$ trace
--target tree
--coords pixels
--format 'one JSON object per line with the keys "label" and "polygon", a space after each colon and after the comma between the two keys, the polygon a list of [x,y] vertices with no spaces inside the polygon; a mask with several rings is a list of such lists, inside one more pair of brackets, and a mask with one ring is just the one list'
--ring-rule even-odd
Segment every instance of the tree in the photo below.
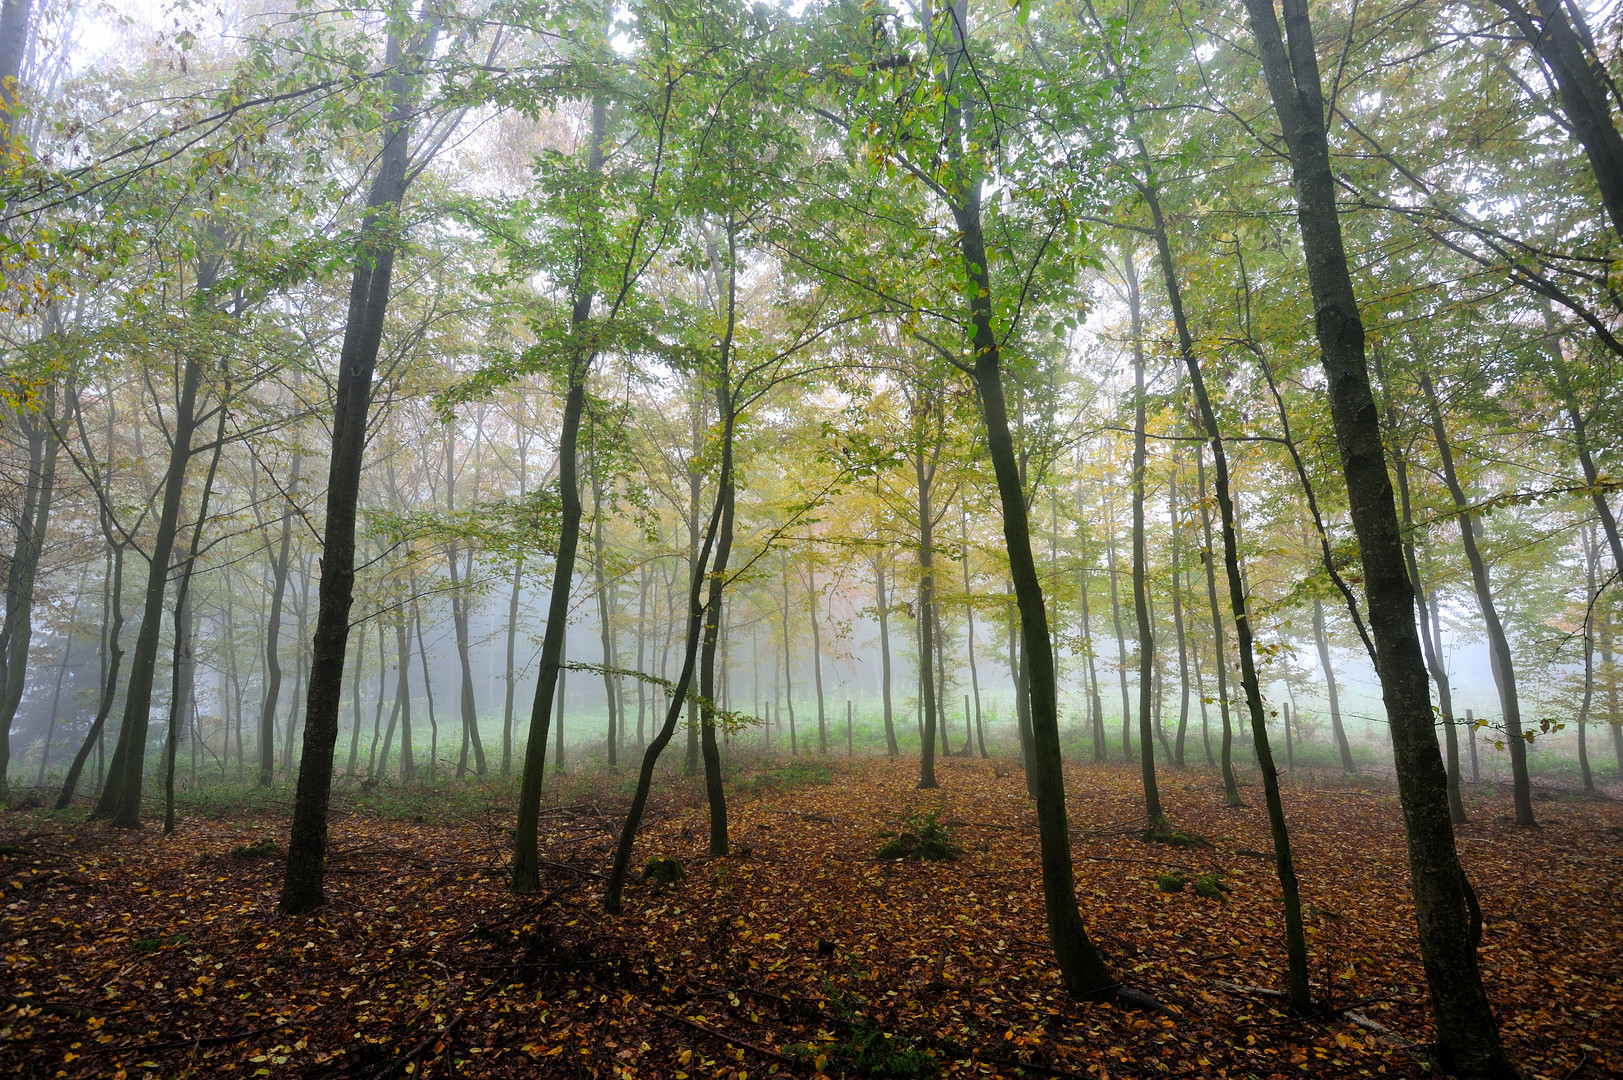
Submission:
{"label": "tree", "polygon": [[368,192],[341,351],[335,396],[317,619],[312,643],[305,726],[285,875],[278,906],[283,914],[300,914],[322,906],[327,844],[327,817],[355,574],[355,527],[373,378],[387,311],[396,249],[395,222],[412,175],[409,149],[418,96],[418,68],[436,49],[440,28],[439,16],[426,11],[415,23],[391,25],[384,62],[392,72],[388,81],[388,110],[379,162]]}
{"label": "tree", "polygon": [[1364,575],[1366,596],[1403,804],[1422,953],[1445,1067],[1467,1077],[1509,1077],[1517,1074],[1503,1050],[1477,967],[1466,880],[1458,860],[1447,804],[1445,772],[1432,723],[1429,690],[1417,635],[1412,585],[1403,560],[1398,522],[1367,367],[1364,332],[1343,246],[1326,130],[1323,94],[1309,13],[1303,0],[1284,0],[1285,41],[1271,0],[1245,0],[1269,95],[1289,152],[1302,245],[1314,304],[1314,322]]}

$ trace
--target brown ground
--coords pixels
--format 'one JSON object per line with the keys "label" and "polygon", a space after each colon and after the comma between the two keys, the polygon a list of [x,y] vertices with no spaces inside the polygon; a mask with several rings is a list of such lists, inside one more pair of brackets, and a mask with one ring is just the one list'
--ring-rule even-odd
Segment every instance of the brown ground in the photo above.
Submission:
{"label": "brown ground", "polygon": [[[732,792],[734,858],[705,859],[705,811],[674,798],[657,805],[636,854],[680,857],[688,877],[670,888],[632,888],[623,918],[602,915],[600,878],[618,822],[614,800],[552,811],[544,820],[545,898],[510,898],[502,876],[507,817],[447,827],[354,814],[336,823],[328,908],[312,918],[276,918],[279,860],[234,856],[233,848],[266,836],[285,846],[284,821],[187,818],[174,838],[47,821],[26,811],[1,815],[0,899],[0,1075],[22,1077],[280,1077],[485,1076],[766,1077],[841,1073],[855,1044],[894,1076],[909,1062],[944,1075],[1232,1076],[1421,1075],[1428,1028],[1395,794],[1319,775],[1286,790],[1310,927],[1313,978],[1325,1015],[1288,1022],[1257,989],[1282,987],[1281,921],[1258,788],[1245,789],[1250,807],[1229,812],[1208,775],[1163,773],[1163,797],[1174,826],[1213,840],[1213,849],[1148,846],[1134,836],[1140,799],[1135,771],[1119,767],[1072,768],[1068,783],[1083,916],[1120,978],[1155,995],[1177,1018],[1066,1001],[1049,958],[1036,879],[1034,822],[1018,769],[998,778],[988,763],[945,762],[940,792],[916,792],[911,762],[834,764],[834,784]],[[1543,830],[1522,832],[1499,820],[1509,799],[1487,790],[1467,797],[1474,821],[1459,836],[1487,920],[1481,959],[1508,1045],[1530,1076],[1569,1080],[1623,1073],[1622,806],[1561,795],[1538,803]],[[956,863],[876,860],[881,837],[907,809],[938,809],[964,854]],[[1157,889],[1158,872],[1224,872],[1226,901]]]}

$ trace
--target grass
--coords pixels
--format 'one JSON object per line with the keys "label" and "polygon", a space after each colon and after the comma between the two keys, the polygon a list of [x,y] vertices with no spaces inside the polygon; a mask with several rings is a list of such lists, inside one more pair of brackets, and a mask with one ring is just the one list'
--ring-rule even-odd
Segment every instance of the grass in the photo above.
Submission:
{"label": "grass", "polygon": [[857,1026],[843,1039],[827,1042],[790,1044],[784,1048],[786,1056],[808,1063],[820,1074],[857,1076],[885,1080],[913,1080],[934,1075],[937,1067],[936,1055],[929,1049],[871,1026]]}

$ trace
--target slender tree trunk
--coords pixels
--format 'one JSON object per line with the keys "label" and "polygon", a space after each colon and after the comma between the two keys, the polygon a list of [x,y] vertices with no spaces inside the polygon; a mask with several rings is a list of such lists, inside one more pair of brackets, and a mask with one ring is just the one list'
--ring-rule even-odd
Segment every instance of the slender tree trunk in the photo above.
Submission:
{"label": "slender tree trunk", "polygon": [[1198,635],[1192,644],[1191,655],[1194,676],[1196,696],[1200,705],[1202,742],[1208,767],[1216,767],[1217,762],[1212,749],[1210,730],[1208,703],[1205,693],[1203,675],[1201,664],[1201,649]]}
{"label": "slender tree trunk", "polygon": [[1533,812],[1527,762],[1527,747],[1521,723],[1519,693],[1508,637],[1495,602],[1488,568],[1477,543],[1476,522],[1456,473],[1452,452],[1435,389],[1427,371],[1420,372],[1421,387],[1430,413],[1432,429],[1442,466],[1442,474],[1454,501],[1464,549],[1471,571],[1474,588],[1487,633],[1493,672],[1501,701],[1504,729],[1511,760],[1515,821],[1518,826],[1535,827],[1537,823]]}
{"label": "slender tree trunk", "polygon": [[1587,740],[1587,726],[1593,701],[1594,683],[1594,608],[1599,600],[1597,585],[1598,544],[1592,530],[1585,529],[1584,544],[1586,559],[1586,606],[1582,629],[1583,640],[1584,674],[1582,697],[1576,720],[1578,731],[1578,753],[1581,778],[1585,792],[1593,793],[1595,789],[1588,753]]}
{"label": "slender tree trunk", "polygon": [[1123,253],[1130,313],[1135,383],[1134,408],[1134,444],[1132,486],[1132,581],[1134,605],[1137,620],[1140,741],[1140,764],[1147,828],[1152,833],[1166,828],[1166,820],[1161,808],[1156,777],[1152,690],[1153,667],[1156,645],[1148,607],[1146,587],[1145,500],[1145,475],[1147,467],[1145,377],[1140,298],[1135,256],[1129,251]]}
{"label": "slender tree trunk", "polygon": [[923,723],[921,738],[920,778],[917,785],[921,790],[939,787],[935,774],[937,725],[940,721],[937,708],[936,675],[934,668],[934,641],[933,508],[931,502],[931,485],[934,469],[927,466],[923,452],[914,455],[914,467],[917,490],[916,508],[919,524],[917,556],[920,574],[916,600],[918,647],[917,659]]}
{"label": "slender tree trunk", "polygon": [[1122,628],[1117,580],[1118,575],[1115,548],[1114,522],[1110,522],[1110,537],[1107,543],[1107,568],[1110,585],[1112,619],[1118,650],[1116,663],[1122,702],[1122,752],[1124,761],[1131,761],[1131,713],[1127,671],[1127,656]]}
{"label": "slender tree trunk", "polygon": [[487,768],[486,758],[478,726],[478,717],[470,655],[470,637],[469,598],[461,587],[466,578],[465,573],[460,581],[456,568],[457,549],[453,543],[449,563],[451,570],[453,625],[461,677],[459,699],[463,749],[459,756],[458,775],[465,773],[467,748],[470,744],[474,755],[474,773],[483,776]]}
{"label": "slender tree trunk", "polygon": [[[1073,998],[1114,997],[1119,987],[1087,933],[1078,907],[1066,814],[1053,653],[1041,584],[1032,553],[1026,496],[1008,419],[998,334],[994,330],[989,262],[982,225],[980,181],[975,179],[961,188],[961,200],[953,208],[967,290],[974,375],[1002,512],[1004,535],[1021,623],[1028,688],[1033,747],[1027,771],[1034,784],[1045,911],[1049,935],[1064,986]],[[954,27],[967,27],[967,2],[962,0],[954,9]],[[955,56],[964,49],[961,38],[956,44]]]}
{"label": "slender tree trunk", "polygon": [[620,719],[617,714],[618,698],[614,669],[618,667],[611,613],[610,589],[605,570],[605,533],[603,515],[603,489],[598,466],[598,454],[594,446],[591,458],[590,474],[593,502],[593,564],[594,590],[597,602],[599,637],[602,651],[604,689],[607,712],[606,750],[608,767],[611,772],[618,772],[618,734]]}
{"label": "slender tree trunk", "polygon": [[1088,591],[1088,571],[1083,571],[1080,578],[1079,591],[1081,614],[1081,625],[1087,659],[1090,728],[1093,745],[1093,754],[1095,762],[1104,762],[1106,758],[1106,737],[1103,720],[1102,701],[1096,664],[1096,655],[1091,634],[1091,621]]}
{"label": "slender tree trunk", "polygon": [[[1452,704],[1450,679],[1442,662],[1440,628],[1437,624],[1434,596],[1428,600],[1415,551],[1414,533],[1406,457],[1401,452],[1392,454],[1393,468],[1396,475],[1401,511],[1402,545],[1407,568],[1413,585],[1420,624],[1420,637],[1423,656],[1438,693],[1438,703],[1445,734],[1447,750],[1445,757],[1450,814],[1454,825],[1466,824],[1468,820],[1461,795],[1460,761]],[[1396,412],[1389,404],[1387,410],[1389,426],[1396,436]],[[1327,647],[1321,645],[1321,657],[1327,656]]]}
{"label": "slender tree trunk", "polygon": [[308,558],[301,558],[299,567],[300,591],[297,613],[297,640],[300,644],[296,656],[294,685],[289,701],[285,741],[283,749],[283,770],[292,770],[294,757],[293,751],[299,718],[299,709],[308,666],[308,656],[303,644],[307,638],[309,603],[310,567]]}
{"label": "slender tree trunk", "polygon": [[[639,574],[639,593],[636,637],[637,653],[637,671],[643,674],[646,670],[646,634],[647,602],[650,579],[646,560]],[[639,749],[645,745],[645,727],[647,707],[646,681],[640,678],[636,680],[637,705],[638,709],[636,744]]]}
{"label": "slender tree trunk", "polygon": [[431,783],[437,778],[439,748],[437,718],[432,687],[431,670],[426,650],[426,639],[420,605],[415,598],[418,593],[415,571],[411,571],[409,587],[414,598],[411,604],[412,618],[424,688],[424,696],[430,729],[430,745],[428,757],[428,770]]}
{"label": "slender tree trunk", "polygon": [[881,666],[881,690],[884,727],[888,756],[894,759],[900,754],[893,717],[892,680],[892,663],[889,626],[889,606],[886,591],[886,579],[883,555],[875,557],[876,607],[880,638]]}
{"label": "slender tree trunk", "polygon": [[[736,419],[731,366],[736,311],[737,225],[729,216],[726,235],[727,250],[724,274],[719,251],[712,245],[708,251],[724,300],[725,326],[717,351],[715,382],[717,414],[722,426],[720,467],[717,482],[718,521],[714,516],[710,527],[716,536],[714,564],[710,570],[708,596],[705,606],[700,657],[701,742],[710,825],[709,853],[716,857],[730,854],[726,801],[715,721],[717,694],[716,668],[719,639],[725,625],[724,604],[734,525],[733,431]],[[822,693],[819,679],[819,702],[821,711]]]}
{"label": "slender tree trunk", "polygon": [[124,621],[122,602],[124,553],[126,545],[122,542],[113,542],[109,536],[111,560],[105,652],[106,662],[97,712],[83,742],[71,762],[54,807],[58,810],[66,809],[74,796],[84,767],[92,750],[100,745],[105,726],[115,702],[123,654],[120,637]]}
{"label": "slender tree trunk", "polygon": [[0,6],[0,159],[6,168],[12,168],[25,151],[16,131],[22,64],[31,39],[30,26],[33,0],[5,0]]}
{"label": "slender tree trunk", "polygon": [[303,457],[296,451],[292,457],[281,522],[281,533],[272,567],[272,583],[264,652],[264,693],[258,729],[259,768],[258,785],[264,787],[270,786],[274,778],[276,714],[279,702],[282,677],[279,653],[283,607],[291,559],[292,528],[295,512],[295,503]]}
{"label": "slender tree trunk", "polygon": [[1219,762],[1227,807],[1239,807],[1241,803],[1232,757],[1233,727],[1230,712],[1226,660],[1225,630],[1215,582],[1215,559],[1212,529],[1206,491],[1203,452],[1197,455],[1197,484],[1201,509],[1203,540],[1202,560],[1205,566],[1208,597],[1211,613],[1214,650],[1214,674],[1217,685],[1221,730]]}
{"label": "slender tree trunk", "polygon": [[789,620],[790,606],[787,553],[782,561],[782,630],[784,645],[784,671],[785,699],[787,703],[791,756],[797,756],[797,741],[791,673],[790,624]]}
{"label": "slender tree trunk", "polygon": [[[563,684],[561,671],[582,510],[577,472],[579,431],[593,354],[581,352],[571,358],[559,445],[560,535],[528,739],[517,819],[511,887],[515,893],[531,893],[539,887],[538,827],[546,745],[554,691]],[[591,112],[591,140],[588,150],[588,173],[595,178],[602,175],[607,121],[607,102],[601,97],[594,97]],[[583,281],[571,311],[571,327],[579,331],[590,317],[595,293]],[[562,708],[558,709],[559,752],[556,765],[562,767]]]}
{"label": "slender tree trunk", "polygon": [[1329,711],[1332,730],[1344,772],[1350,774],[1354,771],[1354,764],[1341,715],[1338,686],[1331,659],[1322,602],[1316,595],[1313,600],[1313,627],[1317,652],[1326,681]]}
{"label": "slender tree trunk", "polygon": [[182,567],[176,593],[171,685],[164,774],[165,805],[163,835],[173,835],[175,826],[174,779],[179,732],[195,712],[195,691],[193,665],[194,620],[191,602],[191,587],[201,542],[202,531],[208,519],[209,505],[225,441],[226,422],[228,418],[228,390],[217,406],[218,420],[210,462],[200,496],[198,515],[193,525],[186,560]]}
{"label": "slender tree trunk", "polygon": [[88,562],[82,570],[74,595],[62,657],[58,667],[53,693],[47,732],[43,747],[35,786],[42,788],[54,740],[54,735],[61,709],[61,693],[70,663],[80,604],[84,593],[88,572]]}
{"label": "slender tree trunk", "polygon": [[975,653],[975,637],[974,604],[971,588],[969,564],[969,541],[967,529],[967,514],[960,499],[960,519],[966,618],[966,647],[973,702],[974,734],[981,758],[989,758],[984,735],[981,694],[978,679],[978,671]]}
{"label": "slender tree trunk", "polygon": [[703,586],[725,501],[719,490],[704,537],[690,564],[690,578],[687,596],[688,614],[682,665],[668,702],[663,724],[644,753],[633,799],[622,827],[610,873],[605,885],[604,908],[615,915],[622,910],[622,892],[629,869],[632,851],[646,805],[658,759],[671,740],[692,686],[708,605],[702,602]]}
{"label": "slender tree trunk", "polygon": [[[117,828],[137,828],[140,824],[140,808],[151,703],[166,589],[183,500],[186,469],[197,424],[197,400],[202,376],[201,363],[191,355],[184,362],[160,514],[149,557],[149,569],[141,623],[131,661],[131,675],[126,691],[122,725],[109,768],[108,777],[92,817],[110,819]],[[207,262],[198,268],[197,304],[204,304],[213,286],[214,266]]]}
{"label": "slender tree trunk", "polygon": [[822,673],[820,620],[817,601],[817,590],[815,569],[809,572],[808,593],[813,646],[813,670],[818,712],[818,750],[820,754],[827,754],[827,740],[825,699]]}
{"label": "slender tree trunk", "polygon": [[1441,1067],[1469,1078],[1513,1077],[1518,1073],[1504,1053],[1479,972],[1469,887],[1458,860],[1447,804],[1445,772],[1435,736],[1427,680],[1417,636],[1413,591],[1401,551],[1401,538],[1364,351],[1364,334],[1341,237],[1326,130],[1323,96],[1311,24],[1304,0],[1284,0],[1288,53],[1270,0],[1245,0],[1272,100],[1290,151],[1300,230],[1315,310],[1315,324],[1360,557],[1404,813],[1421,950],[1435,1013]]}
{"label": "slender tree trunk", "polygon": [[[38,405],[38,413],[23,405],[20,421],[29,450],[23,505],[18,520],[16,543],[7,574],[6,611],[0,626],[0,801],[6,797],[11,753],[10,731],[26,687],[28,654],[32,633],[32,613],[38,569],[54,499],[55,475],[60,446],[54,419],[55,388],[52,384]],[[15,4],[6,4],[0,19],[0,65],[4,64],[9,46],[3,35],[13,27],[5,25]],[[9,110],[11,90],[0,88],[0,121]],[[22,16],[26,25],[26,4]]]}
{"label": "slender tree trunk", "polygon": [[1174,764],[1179,769],[1185,768],[1185,750],[1190,708],[1190,695],[1188,649],[1183,618],[1182,599],[1184,580],[1180,557],[1181,526],[1179,520],[1177,493],[1178,460],[1175,454],[1169,481],[1169,519],[1171,523],[1170,552],[1172,583],[1172,611],[1177,648],[1180,695],[1179,718],[1175,741]]}
{"label": "slender tree trunk", "polygon": [[[365,639],[369,621],[361,621],[356,630],[355,655],[351,678],[352,700],[352,719],[348,753],[344,772],[346,776],[354,777],[358,760],[359,738],[362,725],[362,703],[363,663],[366,645]],[[241,737],[239,729],[238,741],[240,750]]]}
{"label": "slender tree trunk", "polygon": [[1163,280],[1193,395],[1212,450],[1214,465],[1214,493],[1219,507],[1225,566],[1241,668],[1242,688],[1250,716],[1254,747],[1262,780],[1282,897],[1287,953],[1287,1000],[1291,1011],[1302,1016],[1312,1009],[1308,974],[1306,942],[1290,840],[1266,726],[1266,717],[1255,666],[1252,629],[1239,561],[1236,518],[1231,492],[1225,446],[1194,347],[1183,308],[1178,277],[1153,174],[1139,187],[1151,214]]}
{"label": "slender tree trunk", "polygon": [[391,225],[407,188],[411,120],[415,111],[414,68],[434,51],[438,35],[438,15],[425,15],[409,45],[391,33],[386,50],[387,65],[394,69],[387,91],[390,102],[384,145],[369,192],[361,232],[361,251],[352,282],[336,390],[317,619],[312,645],[303,752],[300,761],[285,874],[278,907],[281,914],[302,914],[323,905],[328,834],[327,818],[355,573],[355,528],[373,377],[387,309],[395,248]]}

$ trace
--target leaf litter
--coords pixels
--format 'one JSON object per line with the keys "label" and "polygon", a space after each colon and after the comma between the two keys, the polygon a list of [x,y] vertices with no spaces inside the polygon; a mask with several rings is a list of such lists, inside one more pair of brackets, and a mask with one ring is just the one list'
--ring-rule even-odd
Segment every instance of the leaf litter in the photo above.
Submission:
{"label": "leaf litter", "polygon": [[[0,1074],[19,1078],[538,1076],[749,1080],[766,1076],[1423,1077],[1430,1034],[1396,793],[1311,774],[1286,790],[1320,1012],[1298,1021],[1281,1013],[1285,950],[1262,807],[1226,808],[1209,777],[1166,770],[1162,794],[1173,824],[1211,846],[1143,843],[1136,771],[1122,766],[1069,767],[1066,780],[1079,894],[1090,932],[1123,982],[1155,996],[1166,1014],[1066,999],[1046,945],[1033,813],[1019,772],[972,761],[941,761],[941,791],[917,792],[913,762],[830,763],[832,784],[735,784],[730,802],[732,857],[706,858],[707,812],[688,783],[671,780],[638,838],[637,860],[678,859],[682,875],[628,889],[624,916],[607,917],[598,906],[618,818],[614,798],[548,811],[542,837],[543,889],[525,898],[507,893],[504,820],[429,824],[356,814],[334,822],[326,908],[307,918],[275,915],[286,834],[283,821],[190,817],[170,839],[12,813],[1,819]],[[1623,862],[1623,810],[1609,801],[1571,799],[1545,804],[1539,832],[1500,823],[1496,793],[1474,792],[1459,847],[1485,916],[1480,961],[1508,1048],[1529,1076],[1565,1080],[1623,1072],[1623,918],[1614,892]],[[877,857],[889,823],[935,821],[959,853],[955,861]],[[1224,888],[1166,890],[1172,877]]]}

